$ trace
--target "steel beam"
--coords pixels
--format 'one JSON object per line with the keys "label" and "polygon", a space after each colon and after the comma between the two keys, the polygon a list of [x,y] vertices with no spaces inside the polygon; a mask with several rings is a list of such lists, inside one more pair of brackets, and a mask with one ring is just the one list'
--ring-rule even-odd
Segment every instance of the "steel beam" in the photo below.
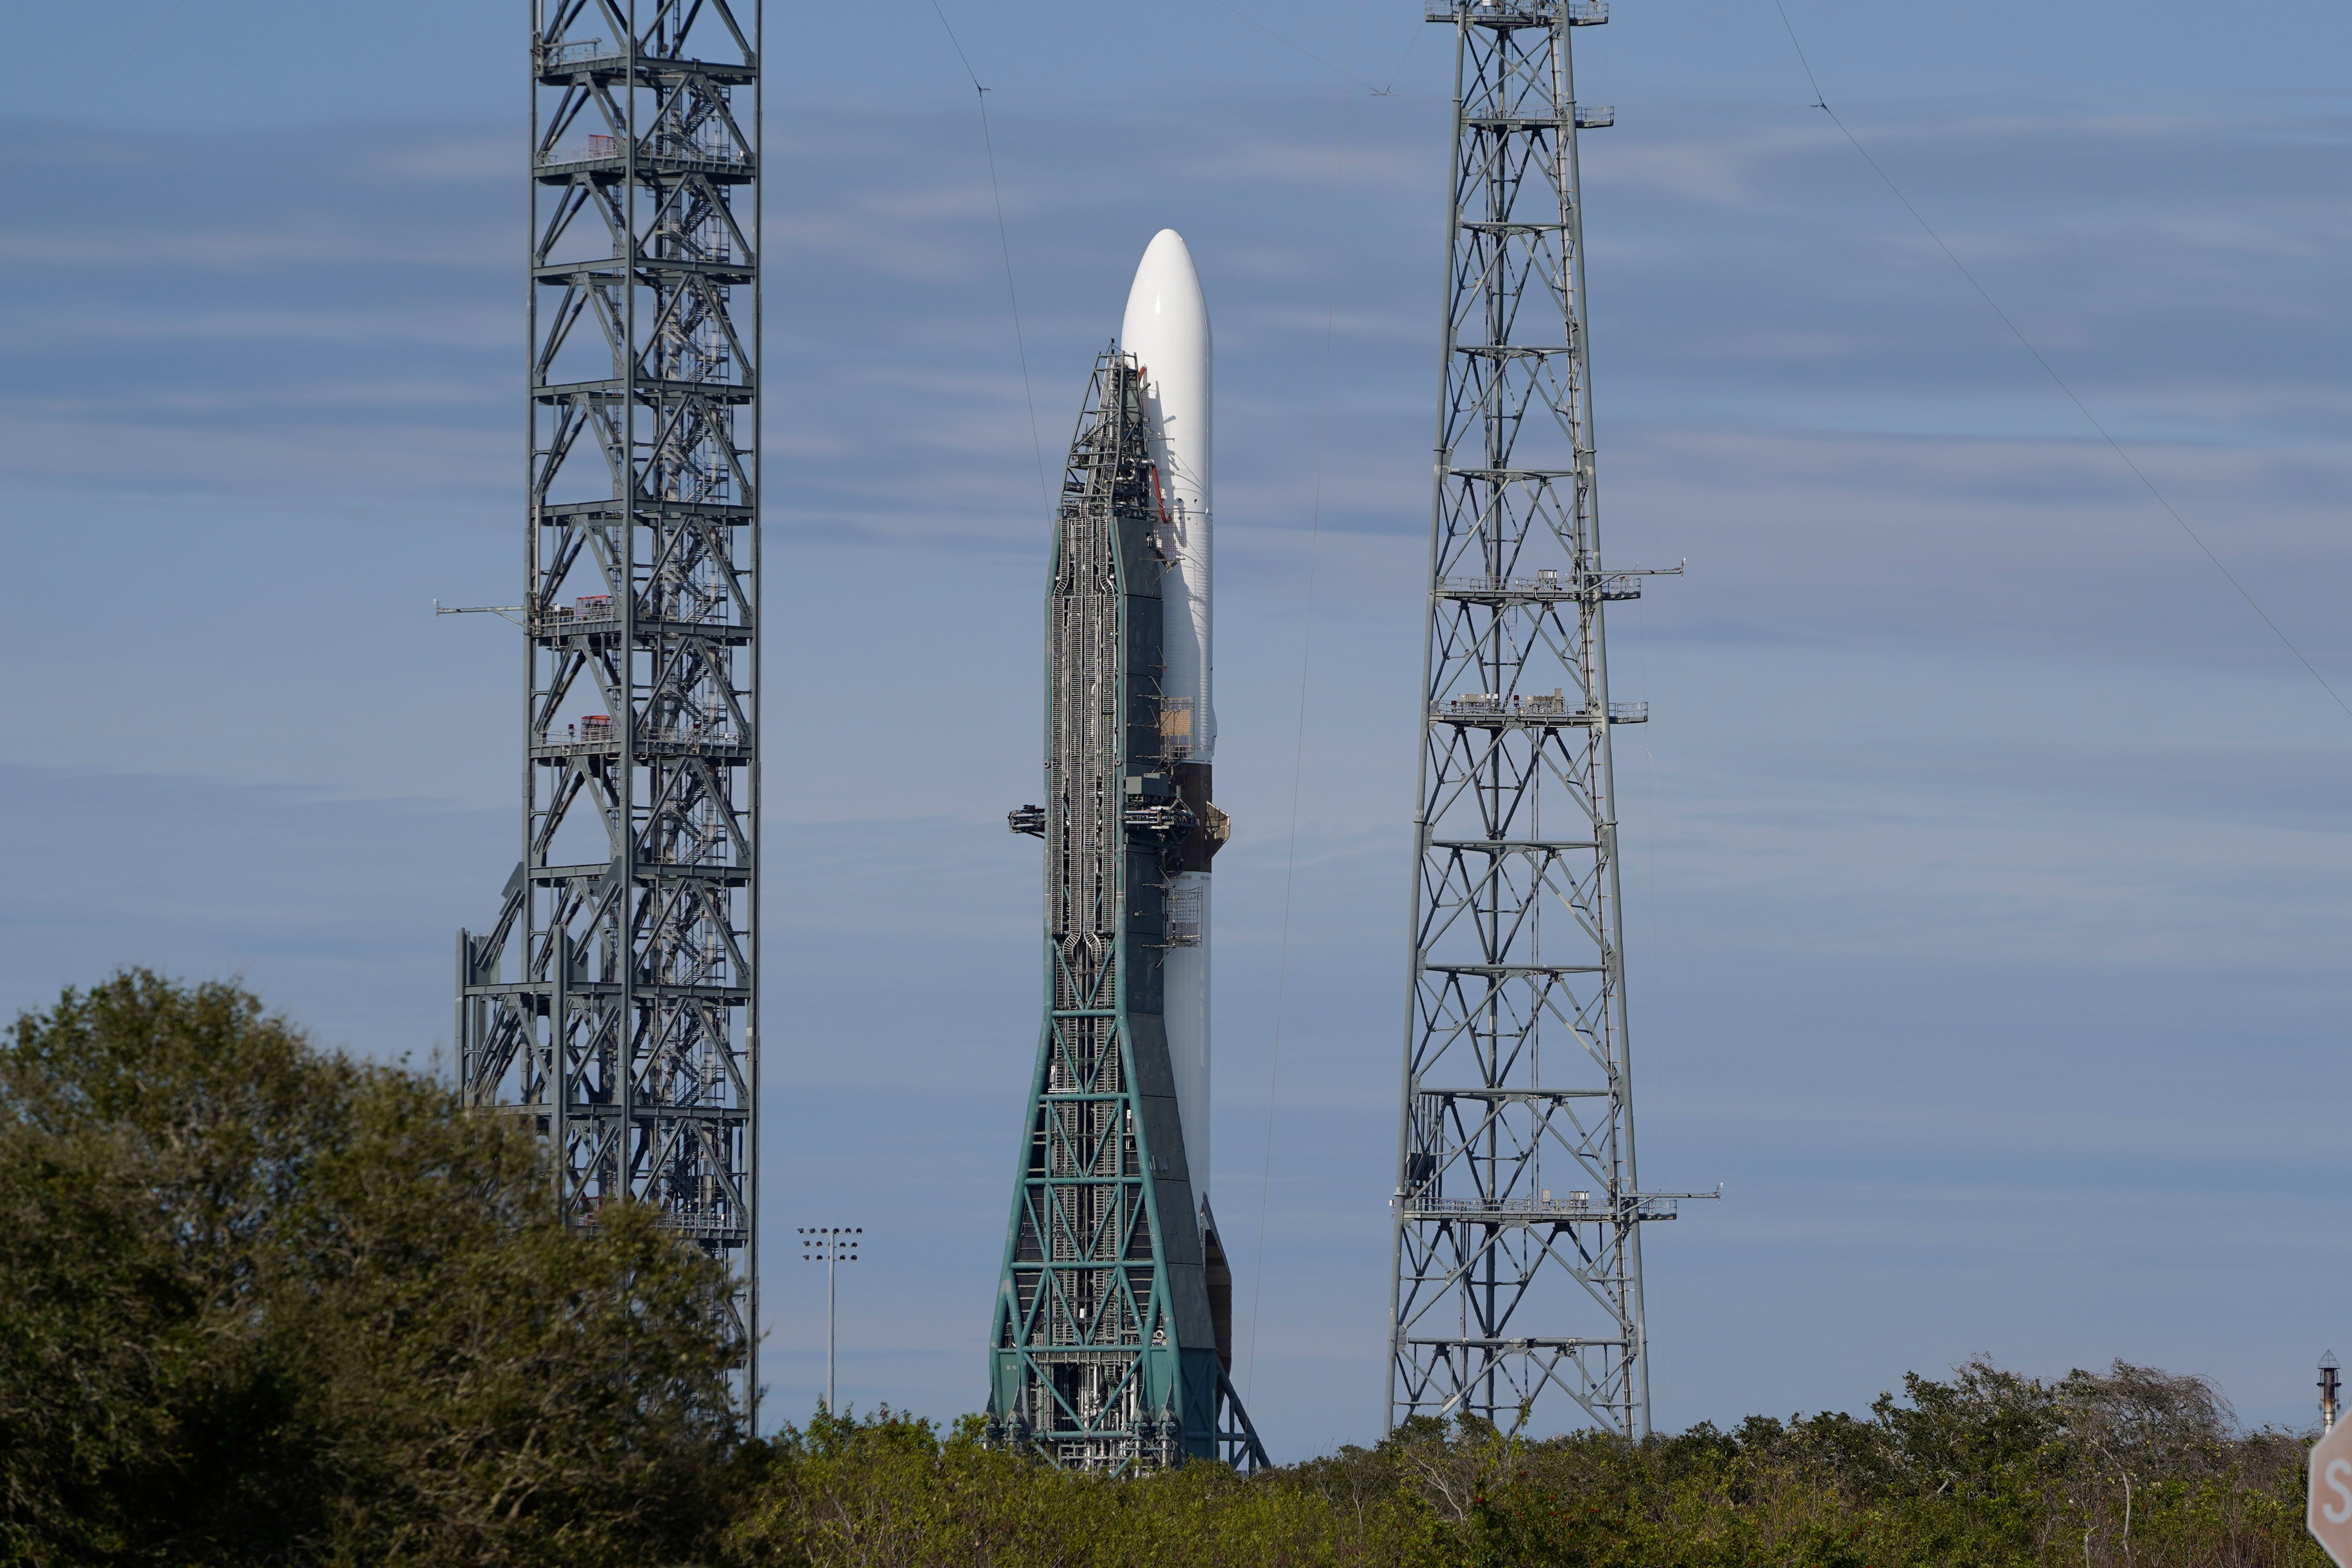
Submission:
{"label": "steel beam", "polygon": [[458,1030],[461,1083],[469,1102],[521,1114],[551,1146],[566,1214],[583,1228],[622,1198],[645,1202],[731,1270],[740,1403],[750,1413],[754,1378],[758,1113],[760,88],[761,0],[531,0],[530,126],[521,854],[490,934],[459,934]]}

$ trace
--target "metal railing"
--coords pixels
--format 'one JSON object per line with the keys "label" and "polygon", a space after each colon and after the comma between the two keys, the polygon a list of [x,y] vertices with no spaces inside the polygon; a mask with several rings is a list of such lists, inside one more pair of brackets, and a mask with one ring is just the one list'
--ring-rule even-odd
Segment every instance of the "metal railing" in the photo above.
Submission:
{"label": "metal railing", "polygon": [[[572,604],[552,606],[534,617],[534,625],[544,632],[562,628],[594,626],[620,620],[620,608],[611,595],[582,597]],[[639,607],[640,621],[667,621],[672,622],[707,626],[730,627],[737,623],[724,618],[729,606],[723,600],[699,614],[661,615],[659,605]]]}
{"label": "metal railing", "polygon": [[664,1205],[657,1223],[664,1228],[706,1234],[739,1228],[740,1222],[734,1206],[727,1203],[681,1202],[673,1198]]}
{"label": "metal railing", "polygon": [[547,619],[559,622],[592,622],[618,619],[619,612],[613,595],[582,596],[570,606],[555,606],[548,612]]}
{"label": "metal railing", "polygon": [[1605,1196],[1597,1203],[1590,1192],[1570,1192],[1564,1200],[1549,1197],[1490,1199],[1459,1199],[1408,1196],[1404,1201],[1406,1210],[1414,1215],[1510,1218],[1519,1217],[1562,1218],[1596,1220],[1626,1219],[1663,1219],[1675,1218],[1679,1207],[1672,1197],[1644,1197],[1629,1200],[1613,1211]]}
{"label": "metal railing", "polygon": [[[743,745],[741,736],[730,727],[719,725],[682,725],[661,727],[640,727],[635,736],[638,746],[696,746],[729,747]],[[606,747],[615,743],[620,731],[609,722],[583,721],[573,727],[560,739],[551,735],[543,744],[551,747]]]}
{"label": "metal railing", "polygon": [[1533,593],[1573,595],[1573,581],[1564,580],[1557,570],[1544,570],[1529,576],[1472,574],[1442,577],[1438,581],[1442,591],[1456,592],[1510,594]]}
{"label": "metal railing", "polygon": [[[656,1223],[663,1228],[702,1234],[717,1234],[741,1228],[736,1205],[722,1202],[702,1203],[671,1200],[663,1203]],[[603,1211],[612,1200],[604,1196],[590,1196],[573,1199],[576,1223],[592,1228],[600,1223]]]}
{"label": "metal railing", "polygon": [[[748,153],[735,146],[707,147],[657,136],[638,144],[637,156],[645,163],[672,165],[703,165],[724,168],[741,168],[749,163]],[[620,159],[625,151],[621,137],[595,132],[588,136],[583,142],[548,150],[538,154],[537,165],[543,168]]]}
{"label": "metal railing", "polygon": [[1528,595],[1573,600],[1597,589],[1602,600],[1637,599],[1641,592],[1635,574],[1612,572],[1581,578],[1552,569],[1541,569],[1530,575],[1454,575],[1439,578],[1440,592],[1506,596]]}
{"label": "metal railing", "polygon": [[644,727],[639,732],[641,743],[730,747],[743,745],[741,735],[729,727],[716,724]]}
{"label": "metal railing", "polygon": [[[1584,725],[1593,724],[1598,716],[1589,706],[1571,709],[1558,693],[1524,696],[1492,694],[1465,694],[1439,704],[1432,712],[1438,718],[1485,718]],[[1648,704],[1644,702],[1612,702],[1607,705],[1606,722],[1612,724],[1643,723],[1648,718]]]}
{"label": "metal railing", "polygon": [[1555,10],[1537,0],[1521,0],[1516,4],[1496,4],[1489,0],[1468,0],[1463,4],[1443,4],[1436,0],[1428,0],[1424,13],[1425,21],[1442,23],[1465,18],[1471,22],[1507,21],[1520,25],[1542,25],[1550,21],[1553,15],[1560,15],[1571,26],[1606,23],[1609,16],[1607,0],[1566,0]]}
{"label": "metal railing", "polygon": [[546,67],[556,68],[581,63],[586,60],[607,57],[620,57],[623,51],[616,47],[608,48],[604,39],[598,37],[563,43],[543,52],[543,62]]}

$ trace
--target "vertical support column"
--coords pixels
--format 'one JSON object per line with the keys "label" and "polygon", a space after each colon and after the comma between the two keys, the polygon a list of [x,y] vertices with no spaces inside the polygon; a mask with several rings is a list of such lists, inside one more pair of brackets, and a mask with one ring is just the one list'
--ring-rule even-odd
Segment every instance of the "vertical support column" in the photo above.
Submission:
{"label": "vertical support column", "polygon": [[1475,1416],[1511,1427],[1546,1410],[1637,1437],[1649,1426],[1638,1227],[1672,1214],[1670,1202],[1641,1194],[1636,1175],[1618,880],[1611,730],[1647,713],[1609,699],[1602,604],[1635,596],[1634,577],[1602,569],[1593,461],[1571,29],[1607,20],[1601,0],[1435,0],[1426,14],[1454,31],[1456,72],[1406,1024],[1394,1222],[1389,1417]]}
{"label": "vertical support column", "polygon": [[612,1201],[642,1201],[736,1272],[735,1326],[744,1358],[739,1390],[748,1412],[754,1378],[758,956],[760,0],[532,0],[528,507],[522,855],[492,935],[461,942],[460,1067],[468,1098],[527,1116],[553,1150],[567,1213],[585,1227]]}

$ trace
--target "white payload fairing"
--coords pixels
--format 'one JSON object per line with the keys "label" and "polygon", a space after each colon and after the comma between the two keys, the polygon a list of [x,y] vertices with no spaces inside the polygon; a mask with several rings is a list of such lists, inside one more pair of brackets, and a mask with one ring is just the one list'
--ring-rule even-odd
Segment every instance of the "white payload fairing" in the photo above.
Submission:
{"label": "white payload fairing", "polygon": [[1211,997],[1211,858],[1224,838],[1224,817],[1212,806],[1210,786],[1216,735],[1213,694],[1213,348],[1205,300],[1191,253],[1178,232],[1163,228],[1150,241],[1135,274],[1124,316],[1118,347],[1136,360],[1143,381],[1145,417],[1167,517],[1161,544],[1171,562],[1162,587],[1162,727],[1183,758],[1175,764],[1176,783],[1187,805],[1207,825],[1171,890],[1172,937],[1165,967],[1165,1021],[1186,1155],[1195,1193],[1205,1209],[1210,1176]]}

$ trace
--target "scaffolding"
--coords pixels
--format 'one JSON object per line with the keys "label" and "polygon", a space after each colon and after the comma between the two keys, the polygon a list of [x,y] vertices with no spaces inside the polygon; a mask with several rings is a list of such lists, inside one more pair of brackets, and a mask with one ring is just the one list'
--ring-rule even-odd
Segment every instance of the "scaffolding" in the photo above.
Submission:
{"label": "scaffolding", "polygon": [[1197,1203],[1174,1088],[1163,1009],[1163,968],[1170,946],[1199,943],[1202,908],[1171,897],[1190,842],[1222,829],[1185,804],[1168,759],[1173,737],[1190,737],[1192,709],[1161,701],[1161,512],[1145,434],[1141,378],[1132,358],[1113,349],[1098,357],[1065,474],[1048,591],[1046,802],[1010,812],[1009,827],[1045,841],[1045,1008],[992,1336],[988,1440],[1074,1469],[1125,1475],[1210,1457],[1254,1469],[1266,1459],[1230,1381],[1230,1296],[1221,1314],[1217,1287],[1231,1278]]}
{"label": "scaffolding", "polygon": [[646,1203],[730,1269],[739,1405],[749,1415],[755,1393],[759,764],[759,0],[531,0],[527,511],[521,851],[491,929],[457,937],[461,1087],[468,1101],[523,1116],[551,1149],[566,1214],[583,1227],[623,1198]]}
{"label": "scaffolding", "polygon": [[1636,1177],[1611,732],[1647,718],[1647,706],[1610,699],[1602,606],[1638,596],[1643,575],[1601,567],[1593,458],[1577,131],[1614,119],[1575,105],[1571,30],[1608,20],[1601,0],[1465,0],[1426,9],[1455,35],[1455,92],[1412,915],[1412,944],[1395,1187],[1388,1418],[1472,1416],[1516,1429],[1563,1398],[1597,1427],[1640,1437],[1650,1426],[1640,1240],[1643,1226],[1675,1218],[1678,1196],[1642,1193]]}

